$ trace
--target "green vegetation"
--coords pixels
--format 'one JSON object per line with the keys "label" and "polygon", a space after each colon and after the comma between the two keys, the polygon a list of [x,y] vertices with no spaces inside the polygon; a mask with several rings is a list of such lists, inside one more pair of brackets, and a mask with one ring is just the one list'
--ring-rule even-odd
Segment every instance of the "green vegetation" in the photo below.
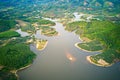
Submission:
{"label": "green vegetation", "polygon": [[9,73],[9,69],[8,71],[5,67],[4,69],[0,70],[0,80],[17,80],[17,77],[13,74],[10,72]]}
{"label": "green vegetation", "polygon": [[[0,11],[0,43],[0,66],[4,66],[2,67],[4,68],[0,69],[0,79],[5,80],[15,80],[17,79],[14,74],[9,71],[14,70],[16,70],[26,66],[32,63],[33,59],[35,58],[35,54],[31,51],[29,47],[26,43],[27,39],[29,42],[30,38],[31,37],[26,37],[22,38],[19,36],[21,35],[14,31],[14,29],[21,28],[21,30],[26,32],[35,33],[38,27],[41,26],[54,26],[55,24],[54,22],[47,20],[46,20],[42,18],[34,18],[38,15],[32,15],[35,13],[30,13],[30,11],[28,11],[33,9],[31,8],[30,7],[27,11],[27,8],[31,6],[31,4],[21,11],[22,6],[27,6],[21,4],[19,7],[15,5],[7,6],[7,2],[3,3],[4,4],[0,3],[1,8]],[[47,31],[47,30],[51,33],[49,33],[51,36],[56,34],[57,33],[54,28],[49,27],[48,29],[43,29]],[[42,41],[45,43],[42,43],[38,46],[43,48],[45,46],[46,42]],[[48,35],[48,33],[44,32],[44,34]],[[37,24],[37,26],[36,26],[32,24]],[[7,70],[7,71],[3,69],[6,68]],[[18,0],[17,2],[19,3]],[[28,16],[23,16],[26,15]],[[11,38],[14,37],[16,38]]]}
{"label": "green vegetation", "polygon": [[[103,49],[103,50],[102,54],[99,54],[92,57],[93,59],[97,60],[96,63],[99,59],[103,58],[102,59],[111,64],[120,60],[120,34],[119,36],[120,32],[120,27],[119,23],[117,24],[110,21],[101,21],[93,20],[90,22],[76,22],[70,23],[66,26],[66,30],[73,31],[74,31],[82,37],[80,38],[86,37],[90,39],[91,41],[92,39],[92,42],[90,41],[83,43],[78,44],[78,46],[86,50],[94,51]],[[100,46],[102,45],[103,47]],[[97,44],[96,42],[97,40]]]}
{"label": "green vegetation", "polygon": [[38,19],[36,22],[40,25],[44,25],[53,26],[55,25],[55,23],[49,20],[42,19]]}
{"label": "green vegetation", "polygon": [[19,24],[17,25],[20,26],[22,31],[29,32],[31,33],[35,31],[35,27],[34,27],[29,23],[21,20],[17,20],[15,21]]}
{"label": "green vegetation", "polygon": [[102,45],[97,41],[90,41],[92,42],[81,43],[80,42],[77,46],[83,49],[90,51],[96,51],[103,50]]}
{"label": "green vegetation", "polygon": [[[78,11],[76,12],[81,12],[85,13],[98,15],[101,16],[108,17],[113,16],[114,18],[116,17],[120,18],[119,16],[116,16],[120,13],[120,9],[119,0],[106,0],[108,1],[102,0],[86,0],[88,1],[80,0],[61,0],[63,1],[59,0],[47,0],[41,1],[35,0],[31,1],[27,0],[19,0],[21,1],[13,0],[12,1],[8,0],[6,1],[0,0],[0,4],[1,8],[0,10],[1,14],[0,15],[0,19],[7,19],[5,20],[10,19],[10,20],[12,19],[16,19],[14,18],[21,19],[30,18],[32,19],[36,17],[39,18],[43,17],[60,18],[73,18],[73,16],[71,16],[72,13]],[[35,20],[31,20],[32,23]],[[10,4],[11,6],[7,5]],[[19,6],[17,5],[20,4]],[[35,6],[34,4],[35,2]]]}
{"label": "green vegetation", "polygon": [[77,21],[75,22],[74,22],[67,24],[65,29],[69,31],[75,31],[76,34],[81,35],[85,32],[85,31],[84,27],[85,29],[87,25],[87,22],[81,21]]}
{"label": "green vegetation", "polygon": [[6,31],[10,29],[15,27],[16,22],[13,20],[0,20],[0,32]]}
{"label": "green vegetation", "polygon": [[53,28],[49,26],[54,26],[55,24],[55,23],[49,20],[47,20],[40,18],[41,19],[37,18],[25,18],[27,19],[22,19],[25,21],[20,20],[16,20],[21,27],[22,32],[23,31],[32,32],[36,32],[37,29],[41,29],[41,33],[44,35],[49,36],[54,36],[58,34],[58,32]]}
{"label": "green vegetation", "polygon": [[37,23],[39,25],[43,25],[54,26],[55,24],[55,23],[49,20],[46,20],[42,18],[38,18],[30,17],[29,18],[25,18],[21,19],[32,24]]}
{"label": "green vegetation", "polygon": [[[30,38],[29,37],[21,38],[20,35],[21,34],[19,34],[13,30],[9,30],[7,31],[1,32],[0,35],[0,66],[2,66],[4,67],[0,69],[0,79],[5,80],[17,80],[17,78],[14,74],[9,71],[14,70],[16,70],[20,68],[28,65],[32,63],[33,59],[35,58],[35,54],[31,51],[30,50],[29,46],[25,44],[26,40]],[[16,38],[11,38],[14,37]]]}
{"label": "green vegetation", "polygon": [[30,50],[29,45],[28,47],[25,43],[17,42],[20,40],[16,41],[18,40],[13,40],[11,41],[6,45],[0,48],[0,54],[1,52],[0,57],[0,64],[5,66],[11,69],[18,69],[22,67],[26,66],[31,63],[32,63],[33,59],[35,56],[35,54],[31,51]]}
{"label": "green vegetation", "polygon": [[35,28],[29,24],[27,26],[23,27],[21,27],[21,30],[29,33],[33,33],[35,30]]}
{"label": "green vegetation", "polygon": [[38,19],[32,18],[34,19],[31,18],[29,19],[24,19],[24,21],[22,20],[17,20],[15,21],[19,24],[17,25],[20,26],[22,31],[29,32],[29,33],[33,33],[37,30],[35,29],[41,29],[43,34],[49,36],[53,36],[57,34],[57,33],[54,28],[48,27],[49,26],[53,26],[56,24],[53,22],[48,20],[42,19]]}
{"label": "green vegetation", "polygon": [[7,31],[0,33],[0,38],[8,38],[15,37],[19,37],[20,35],[20,34],[12,30],[8,30],[10,31]]}
{"label": "green vegetation", "polygon": [[58,32],[53,28],[46,26],[42,26],[40,27],[41,31],[41,34],[48,36],[53,36],[58,35]]}
{"label": "green vegetation", "polygon": [[120,61],[120,52],[117,51],[113,49],[108,49],[110,50],[106,50],[101,54],[91,56],[91,57],[94,63],[95,62],[97,64],[99,63],[97,61],[100,59],[102,59],[111,64],[115,63],[116,62]]}
{"label": "green vegetation", "polygon": [[[86,27],[87,23],[82,21],[75,21],[77,22],[73,22],[68,24],[67,25],[65,29],[69,31],[74,31],[80,29],[82,30],[82,29]],[[76,32],[77,32],[78,31],[76,31]]]}
{"label": "green vegetation", "polygon": [[[86,40],[85,43],[78,44],[78,46],[87,50],[94,51],[103,49],[103,53],[101,54],[91,56],[93,61],[93,62],[97,63],[99,59],[102,59],[109,63],[112,63],[120,61],[120,17],[119,12],[120,14],[120,9],[119,0],[40,0],[0,0],[0,66],[4,66],[4,68],[0,70],[0,80],[16,80],[16,79],[15,75],[10,72],[10,71],[14,69],[16,70],[20,68],[28,65],[31,64],[35,56],[35,55],[32,51],[31,53],[29,46],[25,44],[25,43],[28,38],[29,37],[23,38],[19,37],[20,35],[16,32],[9,29],[17,28],[21,28],[21,30],[26,32],[35,33],[37,29],[41,29],[41,33],[48,36],[53,36],[58,34],[58,32],[53,28],[47,26],[54,26],[55,24],[54,22],[47,20],[43,19],[42,17],[58,18],[60,19],[62,23],[67,24],[66,29],[66,30],[71,31],[76,31],[74,32],[82,37],[80,38],[86,37],[93,41]],[[97,19],[98,18],[105,21],[98,21],[94,20],[88,23],[84,21],[73,22],[68,24],[67,23],[69,20],[70,22],[73,17],[73,12],[77,12],[76,11],[95,15]],[[40,41],[38,48],[42,49],[46,43],[46,41],[42,41],[41,43]],[[110,21],[106,21],[106,19],[114,21],[116,23],[114,23]],[[18,23],[18,25],[16,28],[16,23]],[[12,38],[12,37],[16,37],[17,38]]]}
{"label": "green vegetation", "polygon": [[[4,67],[0,69],[0,79],[5,80],[17,80],[17,76],[16,78],[15,74],[14,74],[9,71],[16,70],[17,70],[28,65],[32,63],[34,58],[35,58],[36,55],[30,50],[29,46],[25,44],[26,40],[30,37],[25,37],[23,38],[19,37],[13,38],[15,39],[11,38],[7,40],[6,39],[7,39],[5,35],[5,39],[3,40],[0,41],[1,42],[0,47],[0,66],[2,66]],[[7,37],[11,37],[15,35],[10,36],[12,35],[8,36],[7,34]],[[4,32],[1,33],[3,33],[10,32],[8,31]],[[1,39],[3,39],[2,37]],[[6,45],[3,45],[4,44]]]}

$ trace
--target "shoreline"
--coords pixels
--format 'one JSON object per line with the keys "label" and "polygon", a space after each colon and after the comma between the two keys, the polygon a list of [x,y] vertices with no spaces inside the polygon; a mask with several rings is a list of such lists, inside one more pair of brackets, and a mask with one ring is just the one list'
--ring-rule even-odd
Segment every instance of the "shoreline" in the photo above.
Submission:
{"label": "shoreline", "polygon": [[54,35],[50,35],[42,34],[43,35],[49,37],[60,36],[60,33]]}
{"label": "shoreline", "polygon": [[89,51],[82,48],[78,46],[79,42],[77,43],[75,43],[75,47],[76,47],[81,50],[87,52],[91,52],[93,51]]}
{"label": "shoreline", "polygon": [[1,65],[0,65],[0,70],[3,70],[1,69],[5,67]]}
{"label": "shoreline", "polygon": [[109,67],[113,65],[114,64],[108,64],[110,63],[106,64],[99,64],[95,63],[91,60],[91,56],[86,56],[87,61],[91,63],[92,64],[93,64],[97,66],[105,67]]}
{"label": "shoreline", "polygon": [[17,73],[18,71],[23,70],[31,66],[31,64],[28,65],[23,67],[22,67],[16,70],[11,70],[10,72],[14,74],[17,78],[17,80],[19,80],[19,77]]}
{"label": "shoreline", "polygon": [[[86,56],[86,59],[88,62],[97,66],[105,67],[109,67],[113,65],[113,63],[111,64],[108,63],[102,59],[99,59],[97,62],[99,63],[96,63],[91,60],[91,56]],[[82,48],[77,45],[81,42],[77,42],[79,43],[75,43],[75,47],[83,51],[88,52],[101,52],[103,50],[95,51],[89,51]],[[96,55],[97,55],[97,54],[96,53]]]}
{"label": "shoreline", "polygon": [[48,40],[42,49],[38,49],[37,47],[37,49],[41,51],[45,49],[48,43]]}
{"label": "shoreline", "polygon": [[90,51],[82,48],[77,45],[81,42],[78,42],[77,44],[76,42],[74,46],[81,50],[85,51],[86,52],[101,52],[103,50],[95,51]]}
{"label": "shoreline", "polygon": [[[92,64],[97,65],[95,66],[108,67],[113,65],[114,64],[110,64],[101,59],[97,62],[99,63],[95,63],[91,60],[91,56],[86,56],[86,60]],[[97,51],[90,51],[83,49],[77,45],[79,44],[77,43],[76,42],[75,47],[76,47],[81,50],[85,51],[86,52],[101,52],[103,50]]]}
{"label": "shoreline", "polygon": [[[41,32],[43,30],[39,29],[40,30],[40,34],[48,37],[59,36],[60,36],[60,34],[57,30],[57,34],[53,35],[47,35]],[[53,28],[54,28],[54,27],[53,26]]]}
{"label": "shoreline", "polygon": [[83,41],[79,35],[79,39],[82,43]]}
{"label": "shoreline", "polygon": [[94,63],[91,59],[91,56],[86,56],[86,60],[92,64],[99,66],[103,66],[102,65]]}

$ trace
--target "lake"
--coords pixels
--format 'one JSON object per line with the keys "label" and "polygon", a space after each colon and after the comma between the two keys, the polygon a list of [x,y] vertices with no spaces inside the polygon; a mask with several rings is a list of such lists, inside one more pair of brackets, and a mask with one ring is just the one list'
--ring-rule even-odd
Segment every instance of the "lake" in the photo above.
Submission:
{"label": "lake", "polygon": [[48,43],[45,49],[41,51],[37,50],[35,46],[36,45],[31,44],[30,46],[31,50],[37,54],[37,56],[33,63],[29,68],[22,70],[18,72],[19,78],[21,80],[120,80],[120,63],[114,64],[113,66],[109,67],[102,67],[96,66],[90,63],[86,60],[86,56],[90,55],[99,54],[99,52],[86,52],[79,49],[74,46],[75,43],[80,42],[79,38],[80,37],[73,32],[69,32],[64,30],[64,26],[60,23],[56,21],[53,21],[57,24],[54,26],[53,26],[59,33],[61,35],[50,37],[48,37],[40,34],[40,30],[37,31],[35,35],[36,38],[41,39],[47,39],[48,41]]}

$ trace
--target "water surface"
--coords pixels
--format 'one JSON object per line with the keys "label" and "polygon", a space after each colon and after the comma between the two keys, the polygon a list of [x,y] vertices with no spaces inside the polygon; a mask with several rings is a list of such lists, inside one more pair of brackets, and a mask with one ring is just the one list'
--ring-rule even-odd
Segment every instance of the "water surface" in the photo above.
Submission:
{"label": "water surface", "polygon": [[[75,43],[80,42],[82,42],[79,40],[79,36],[73,33],[65,31],[63,26],[61,23],[57,22],[55,22],[56,24],[57,25],[53,26],[60,34],[59,36],[49,37],[47,37],[43,35],[41,35],[39,30],[35,33],[36,38],[46,39],[48,40],[48,44],[46,48],[44,50],[40,51],[36,49],[34,45],[30,45],[31,50],[37,54],[37,57],[31,66],[31,67],[28,68],[24,70],[18,72],[18,73],[20,80],[120,80],[120,63],[118,63],[110,67],[105,68],[103,67],[99,67],[89,63],[86,59],[86,56],[96,54],[98,54],[98,52],[90,52],[90,53],[80,50],[74,46]],[[74,58],[75,60],[73,61],[72,59]]]}

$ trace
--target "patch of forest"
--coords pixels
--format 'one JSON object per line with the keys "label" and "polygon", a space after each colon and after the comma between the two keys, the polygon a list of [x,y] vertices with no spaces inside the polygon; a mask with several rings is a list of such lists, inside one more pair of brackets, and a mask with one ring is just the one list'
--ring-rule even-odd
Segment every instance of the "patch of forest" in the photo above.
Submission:
{"label": "patch of forest", "polygon": [[[91,22],[79,21],[70,23],[66,25],[66,30],[71,31],[75,31],[76,34],[80,35],[80,38],[83,39],[83,43],[79,43],[78,46],[79,47],[89,51],[92,51],[103,50],[101,54],[95,55],[92,56],[92,57],[96,63],[99,59],[102,59],[111,64],[116,62],[120,61],[120,34],[119,36],[120,32],[120,24],[105,20],[106,21],[92,20]],[[88,38],[89,39],[91,40],[85,40],[84,42],[84,37]]]}

